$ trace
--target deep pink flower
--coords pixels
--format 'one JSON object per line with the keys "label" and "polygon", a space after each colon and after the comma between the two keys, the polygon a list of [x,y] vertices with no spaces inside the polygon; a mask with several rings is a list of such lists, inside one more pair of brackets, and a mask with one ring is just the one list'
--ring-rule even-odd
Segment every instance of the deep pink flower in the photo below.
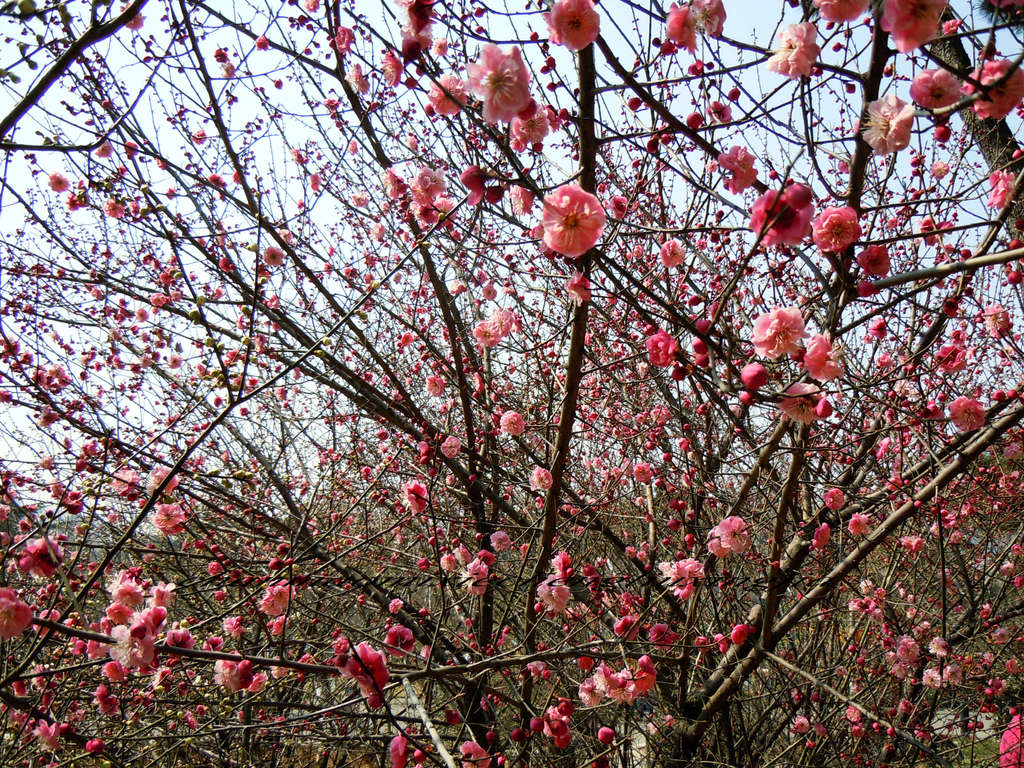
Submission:
{"label": "deep pink flower", "polygon": [[824,503],[827,508],[833,511],[837,511],[843,508],[846,500],[844,492],[839,488],[830,488],[824,493],[823,498]]}
{"label": "deep pink flower", "polygon": [[805,346],[804,365],[810,375],[820,381],[826,381],[842,377],[846,371],[838,356],[837,352],[829,340],[823,334],[816,334],[807,341]]}
{"label": "deep pink flower", "polygon": [[870,529],[871,518],[868,515],[860,513],[854,513],[851,517],[848,523],[848,530],[851,535],[858,536],[866,534]]}
{"label": "deep pink flower", "polygon": [[546,17],[549,29],[549,38],[552,43],[562,45],[573,51],[579,51],[591,44],[599,36],[600,16],[594,7],[593,0],[558,0]]}
{"label": "deep pink flower", "polygon": [[910,88],[910,96],[919,105],[928,109],[937,109],[948,106],[956,102],[960,98],[962,85],[952,74],[943,69],[925,69],[915,76]]}
{"label": "deep pink flower", "polygon": [[827,523],[823,523],[814,532],[812,540],[812,548],[819,551],[823,551],[826,547],[830,539],[831,529]]}
{"label": "deep pink flower", "polygon": [[400,734],[392,738],[389,746],[390,768],[406,768],[408,754],[407,739]]}
{"label": "deep pink flower", "polygon": [[745,148],[740,146],[733,146],[727,151],[718,155],[718,164],[723,170],[731,172],[731,176],[728,180],[726,186],[729,191],[735,194],[740,194],[755,182],[757,176],[757,172],[754,166],[755,156]]}
{"label": "deep pink flower", "polygon": [[887,247],[883,245],[872,245],[864,249],[857,257],[857,262],[866,273],[874,277],[883,277],[889,273],[890,267],[890,262],[889,253]]}
{"label": "deep pink flower", "polygon": [[811,219],[813,215],[813,198],[809,188],[801,184],[793,184],[786,187],[782,192],[771,190],[762,195],[753,205],[749,227],[755,234],[760,234],[767,225],[761,241],[766,246],[799,244],[811,231]]}
{"label": "deep pink flower", "polygon": [[500,419],[500,427],[503,432],[512,436],[517,436],[522,435],[525,430],[525,421],[521,415],[515,411],[510,410],[504,412]]}
{"label": "deep pink flower", "polygon": [[674,43],[692,53],[696,50],[696,18],[688,4],[680,6],[673,4],[669,9],[666,34]]}
{"label": "deep pink flower", "polygon": [[567,281],[566,288],[570,297],[576,305],[581,305],[585,302],[589,302],[592,298],[590,281],[583,273],[577,272]]}
{"label": "deep pink flower", "polygon": [[[1015,109],[1024,97],[1024,72],[1012,62],[1005,59],[987,61],[973,73],[973,78],[983,85],[989,85],[1005,78],[1002,84],[990,88],[972,104],[972,109],[980,118],[1002,119]],[[974,93],[975,87],[968,83],[963,86],[964,93],[969,94]]]}
{"label": "deep pink flower", "polygon": [[984,426],[986,418],[985,408],[976,399],[960,396],[950,403],[948,407],[951,420],[958,430],[963,432],[976,430]]}
{"label": "deep pink flower", "polygon": [[750,539],[746,523],[741,517],[733,515],[725,518],[710,530],[708,541],[708,550],[717,557],[723,558],[733,553],[742,554],[750,547]]}
{"label": "deep pink flower", "polygon": [[828,207],[812,222],[814,243],[823,251],[840,252],[844,250],[861,236],[861,229],[856,211],[852,207]]}
{"label": "deep pink flower", "polygon": [[660,250],[660,257],[663,264],[666,268],[671,268],[682,264],[684,259],[684,253],[682,243],[677,239],[670,239],[663,244]]}
{"label": "deep pink flower", "polygon": [[591,249],[600,239],[603,233],[606,221],[606,215],[597,197],[574,184],[568,184],[557,189],[544,199],[542,224],[544,228],[544,242],[547,247],[559,253],[573,258],[581,256]]}
{"label": "deep pink flower", "polygon": [[51,578],[56,571],[57,566],[63,559],[63,552],[60,546],[52,539],[41,537],[30,541],[25,545],[25,549],[18,561],[18,565],[21,570],[37,577],[47,579]]}
{"label": "deep pink flower", "polygon": [[813,0],[814,4],[819,10],[822,18],[830,21],[843,22],[854,21],[864,14],[870,4],[870,0]]}
{"label": "deep pink flower", "polygon": [[799,308],[795,307],[776,308],[758,317],[754,324],[752,338],[757,354],[772,359],[798,351],[802,340],[809,335],[805,330],[804,321]]}
{"label": "deep pink flower", "polygon": [[889,154],[903,149],[909,145],[914,116],[914,108],[891,93],[884,98],[873,102],[868,107],[868,123],[864,130],[864,139],[878,155]]}
{"label": "deep pink flower", "polygon": [[475,741],[466,741],[460,747],[460,752],[462,757],[461,764],[461,768],[490,768],[491,762],[491,758],[488,752]]}
{"label": "deep pink flower", "polygon": [[508,53],[504,53],[496,45],[488,44],[484,48],[478,61],[467,66],[468,82],[471,91],[484,102],[483,117],[488,123],[509,122],[527,108],[532,103],[529,89],[530,75],[523,62],[519,48],[514,48]]}
{"label": "deep pink flower", "polygon": [[1000,739],[999,750],[999,768],[1024,768],[1024,725],[1021,714],[1015,714]]}
{"label": "deep pink flower", "polygon": [[768,60],[767,66],[770,71],[792,78],[810,75],[820,52],[820,47],[816,44],[817,28],[812,22],[804,22],[785,27],[778,34],[774,55]]}
{"label": "deep pink flower", "polygon": [[280,616],[287,611],[294,592],[293,588],[283,581],[268,585],[259,603],[258,607],[261,612],[270,617],[275,617]]}
{"label": "deep pink flower", "polygon": [[940,16],[948,4],[947,0],[885,0],[881,24],[882,29],[890,33],[899,51],[903,53],[909,53],[919,46],[933,39],[937,35]]}
{"label": "deep pink flower", "polygon": [[30,626],[33,618],[33,612],[30,606],[18,598],[17,592],[13,589],[7,588],[0,588],[0,639],[9,640],[19,635]]}
{"label": "deep pink flower", "polygon": [[653,366],[661,368],[673,365],[678,348],[678,343],[672,336],[662,329],[647,338],[645,343],[649,356],[650,362]]}
{"label": "deep pink flower", "polygon": [[821,390],[814,384],[798,382],[790,385],[783,393],[778,406],[788,418],[800,423],[809,424],[819,419],[818,406],[821,399]]}
{"label": "deep pink flower", "polygon": [[404,484],[403,488],[403,492],[406,505],[414,514],[421,514],[425,511],[427,504],[427,489],[423,484],[417,481],[409,481]]}

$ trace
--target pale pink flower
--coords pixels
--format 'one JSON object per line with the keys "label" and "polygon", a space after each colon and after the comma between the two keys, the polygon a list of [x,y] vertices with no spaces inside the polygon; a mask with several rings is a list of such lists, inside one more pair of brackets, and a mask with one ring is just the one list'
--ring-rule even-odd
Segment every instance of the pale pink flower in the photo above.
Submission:
{"label": "pale pink flower", "polygon": [[123,570],[117,572],[112,578],[107,590],[111,597],[112,601],[131,609],[138,607],[144,602],[144,594],[141,584],[127,571]]}
{"label": "pale pink flower", "polygon": [[919,46],[935,38],[938,32],[939,20],[942,13],[948,4],[947,0],[885,0],[881,24],[882,29],[890,33],[899,51],[903,53],[909,53]]}
{"label": "pale pink flower", "polygon": [[915,76],[910,88],[910,96],[918,104],[927,109],[937,109],[948,106],[957,102],[960,96],[962,86],[955,76],[943,69],[924,69]]}
{"label": "pale pink flower", "polygon": [[447,458],[451,459],[458,455],[461,449],[461,440],[455,436],[448,436],[442,443],[440,447],[442,454]]}
{"label": "pale pink flower", "polygon": [[500,553],[510,550],[513,545],[512,539],[507,532],[503,530],[500,530],[490,535],[490,544],[493,550]]}
{"label": "pale pink flower", "polygon": [[989,336],[993,338],[999,338],[1008,334],[1011,329],[1011,320],[1008,312],[1000,303],[994,303],[985,307],[984,312],[984,325]]}
{"label": "pale pink flower", "polygon": [[471,91],[484,102],[483,117],[488,123],[509,122],[527,108],[532,102],[529,89],[530,76],[522,60],[519,48],[513,48],[510,53],[504,53],[495,45],[489,44],[484,47],[479,60],[467,66],[468,82]]}
{"label": "pale pink flower", "polygon": [[490,768],[492,762],[489,753],[475,741],[466,741],[460,747],[460,753],[462,757],[461,764],[461,768]]}
{"label": "pale pink flower", "polygon": [[416,174],[408,185],[414,201],[421,204],[428,204],[433,202],[435,198],[443,196],[446,190],[446,184],[443,174],[427,166],[423,166],[418,169]]}
{"label": "pale pink flower", "polygon": [[857,213],[851,206],[825,208],[812,223],[812,231],[814,243],[823,251],[834,252],[841,252],[862,236]]}
{"label": "pale pink flower", "polygon": [[930,165],[930,173],[936,180],[940,180],[946,176],[950,172],[950,167],[948,163],[941,160],[937,160]]}
{"label": "pale pink flower", "polygon": [[816,44],[817,28],[812,22],[804,22],[787,26],[780,31],[776,41],[776,50],[767,63],[767,68],[771,71],[787,77],[794,78],[810,75],[820,52],[820,47]]}
{"label": "pale pink flower", "polygon": [[461,78],[452,74],[444,74],[432,86],[428,96],[428,100],[435,112],[440,115],[453,116],[459,113],[465,103],[465,84]]}
{"label": "pale pink flower", "polygon": [[722,0],[691,0],[690,4],[691,12],[694,16],[697,29],[709,37],[718,37],[722,36],[726,14]]}
{"label": "pale pink flower", "polygon": [[445,381],[440,377],[432,375],[426,377],[425,387],[428,394],[437,397],[442,396],[445,390]]}
{"label": "pale pink flower", "polygon": [[884,98],[870,103],[868,107],[868,122],[863,134],[865,140],[878,155],[885,155],[904,149],[909,145],[914,118],[914,108],[891,93]]}
{"label": "pale pink flower", "polygon": [[60,193],[69,190],[71,186],[70,180],[63,174],[59,172],[50,173],[48,184],[51,190]]}
{"label": "pale pink flower", "polygon": [[840,360],[837,351],[829,340],[823,334],[816,334],[809,339],[805,345],[804,365],[809,374],[819,381],[826,381],[842,377],[845,372],[844,366]]}
{"label": "pale pink flower", "polygon": [[570,589],[562,577],[556,574],[551,574],[537,588],[537,599],[548,612],[556,615],[564,613],[572,596]]}
{"label": "pale pink flower", "polygon": [[675,356],[678,351],[678,344],[675,338],[662,329],[647,338],[645,343],[648,353],[650,362],[653,366],[661,368],[673,365],[675,361]]}
{"label": "pale pink flower", "polygon": [[558,45],[563,45],[570,50],[579,51],[591,44],[599,36],[600,16],[594,7],[593,0],[557,0],[550,13],[545,15],[549,30],[549,37],[551,42]]}
{"label": "pale pink flower", "polygon": [[864,14],[870,4],[870,0],[813,0],[814,4],[819,10],[822,18],[830,21],[843,22],[854,21]]}
{"label": "pale pink flower", "polygon": [[515,411],[510,410],[504,412],[500,419],[500,427],[503,432],[512,436],[520,436],[525,430],[525,421],[521,415]]}
{"label": "pale pink flower", "polygon": [[518,215],[528,215],[532,210],[535,199],[534,193],[527,188],[516,185],[510,189],[509,194],[512,201],[513,211]]}
{"label": "pale pink flower", "polygon": [[33,612],[30,606],[18,598],[17,592],[13,589],[7,588],[0,588],[0,639],[9,640],[19,635],[30,626],[33,618]]}
{"label": "pale pink flower", "polygon": [[796,307],[774,308],[769,313],[759,316],[755,322],[752,338],[756,353],[770,359],[797,352],[803,339],[810,335],[805,331],[804,321],[800,309]]}
{"label": "pale pink flower", "polygon": [[888,274],[890,267],[890,259],[887,247],[883,245],[873,245],[866,248],[857,255],[857,262],[868,275],[875,277],[882,277]]}
{"label": "pale pink flower", "polygon": [[466,566],[463,579],[466,588],[470,595],[484,595],[489,585],[489,567],[485,561],[478,557],[474,559]]}
{"label": "pale pink flower", "polygon": [[222,626],[224,632],[237,640],[244,635],[245,629],[241,616],[236,615],[223,619]]}
{"label": "pale pink flower", "polygon": [[546,109],[537,109],[528,117],[517,116],[511,121],[510,130],[510,145],[514,151],[520,152],[525,151],[527,147],[540,148],[550,129],[550,112]]}
{"label": "pale pink flower", "polygon": [[264,252],[264,263],[269,267],[279,267],[283,265],[286,258],[285,252],[278,246],[273,245],[266,248]]}
{"label": "pale pink flower", "polygon": [[530,478],[530,486],[533,491],[546,491],[551,488],[553,481],[551,472],[546,468],[538,466],[532,472]]}
{"label": "pale pink flower", "polygon": [[810,189],[803,184],[791,184],[782,191],[771,190],[762,195],[752,206],[749,227],[756,235],[764,231],[761,242],[766,246],[799,244],[811,231],[811,219],[813,215],[813,197]]}
{"label": "pale pink flower", "polygon": [[684,260],[684,253],[682,243],[677,239],[670,239],[663,244],[660,250],[660,257],[663,264],[666,268],[670,268],[681,265]]}
{"label": "pale pink flower", "polygon": [[695,587],[694,580],[704,578],[705,574],[703,565],[695,559],[688,558],[683,560],[658,563],[658,567],[664,580],[673,589],[673,593],[681,600],[686,600],[692,595]]}
{"label": "pale pink flower", "polygon": [[709,532],[708,547],[709,551],[717,557],[723,558],[733,553],[742,554],[750,547],[750,539],[746,523],[741,517],[733,515],[725,518]]}
{"label": "pale pink flower", "polygon": [[180,504],[176,503],[165,504],[161,503],[156,505],[153,517],[153,525],[162,533],[166,536],[171,536],[179,534],[184,531],[184,526],[187,516]]}
{"label": "pale pink flower", "polygon": [[557,189],[544,199],[542,224],[544,228],[544,242],[547,247],[559,253],[574,258],[581,256],[595,246],[602,236],[606,221],[606,215],[597,197],[575,184],[568,184]]}
{"label": "pale pink flower", "polygon": [[566,290],[570,297],[577,306],[590,301],[592,297],[590,281],[583,273],[577,272],[566,282]]}
{"label": "pale pink flower", "polygon": [[950,403],[948,407],[951,420],[958,430],[963,432],[976,430],[984,426],[986,418],[985,408],[976,399],[960,396]]}
{"label": "pale pink flower", "polygon": [[727,189],[734,194],[740,194],[757,180],[754,155],[742,146],[733,146],[727,151],[719,154],[718,161],[719,167],[732,173],[726,184]]}
{"label": "pale pink flower", "polygon": [[800,423],[809,424],[820,418],[818,411],[818,406],[821,399],[821,390],[814,384],[798,382],[790,385],[782,394],[779,407],[788,418]]}
{"label": "pale pink flower", "polygon": [[989,175],[990,193],[987,201],[988,207],[998,210],[1004,208],[1012,198],[1015,179],[1013,173],[1006,171],[996,171]]}
{"label": "pale pink flower", "polygon": [[287,610],[294,593],[293,588],[286,583],[281,582],[277,582],[266,587],[264,594],[261,599],[258,606],[261,612],[270,617],[276,617],[284,614]]}
{"label": "pale pink flower", "polygon": [[[1024,97],[1024,72],[1012,62],[1005,59],[987,61],[973,73],[973,78],[982,84],[987,86],[1006,78],[1001,84],[987,89],[972,105],[972,109],[980,118],[1002,119],[1015,109]],[[969,94],[974,93],[975,87],[967,82],[963,88],[964,93]]]}
{"label": "pale pink flower", "polygon": [[848,530],[851,535],[858,536],[866,534],[870,529],[871,520],[868,515],[861,513],[854,513],[851,517],[848,523]]}
{"label": "pale pink flower", "polygon": [[357,63],[352,65],[346,75],[346,79],[353,88],[361,95],[366,95],[370,89],[370,85],[368,80],[363,72],[360,64]]}

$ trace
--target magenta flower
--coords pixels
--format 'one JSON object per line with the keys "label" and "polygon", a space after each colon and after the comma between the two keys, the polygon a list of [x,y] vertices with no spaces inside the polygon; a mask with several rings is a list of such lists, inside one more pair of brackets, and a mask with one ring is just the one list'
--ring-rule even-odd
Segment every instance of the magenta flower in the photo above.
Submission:
{"label": "magenta flower", "polygon": [[857,255],[857,262],[866,273],[874,277],[883,277],[889,273],[890,269],[890,259],[888,249],[883,245],[873,245],[866,248]]}
{"label": "magenta flower", "polygon": [[602,236],[606,221],[606,215],[597,197],[574,184],[568,184],[557,189],[544,199],[542,224],[544,228],[544,242],[547,247],[566,256],[574,258],[581,256],[595,246]]}

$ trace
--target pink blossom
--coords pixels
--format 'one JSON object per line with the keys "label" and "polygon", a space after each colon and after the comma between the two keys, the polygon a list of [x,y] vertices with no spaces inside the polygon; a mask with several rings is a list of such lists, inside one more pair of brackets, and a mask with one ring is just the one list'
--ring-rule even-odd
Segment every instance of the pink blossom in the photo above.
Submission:
{"label": "pink blossom", "polygon": [[51,190],[60,193],[64,192],[70,189],[71,185],[70,180],[63,174],[59,172],[54,172],[49,175],[48,184]]}
{"label": "pink blossom", "polygon": [[848,22],[857,20],[868,8],[871,0],[813,0],[814,4],[819,10],[822,18],[830,21],[841,22]]}
{"label": "pink blossom", "polygon": [[756,235],[765,230],[761,241],[765,246],[799,244],[811,231],[811,219],[813,215],[813,198],[809,188],[801,184],[793,184],[786,187],[782,192],[771,190],[762,195],[752,206],[749,227]]}
{"label": "pink blossom", "polygon": [[590,301],[592,297],[590,281],[582,272],[576,272],[567,282],[566,289],[570,297],[577,306]]}
{"label": "pink blossom", "polygon": [[426,377],[425,387],[428,394],[439,398],[445,391],[445,383],[443,379],[437,376],[430,375]]}
{"label": "pink blossom", "polygon": [[1022,721],[1022,715],[1018,713],[1013,716],[1001,737],[999,745],[999,768],[1020,768],[1024,763],[1024,721]]}
{"label": "pink blossom", "polygon": [[500,419],[500,427],[503,432],[512,436],[520,436],[525,430],[526,424],[522,416],[517,411],[509,410],[503,413]]}
{"label": "pink blossom", "polygon": [[725,518],[709,532],[708,547],[709,551],[717,557],[723,558],[732,553],[741,554],[750,547],[750,539],[746,523],[741,517],[733,515]]}
{"label": "pink blossom", "polygon": [[413,199],[420,204],[430,204],[437,198],[443,196],[446,190],[446,184],[443,174],[427,166],[423,166],[418,169],[416,174],[408,186]]}
{"label": "pink blossom", "polygon": [[[991,86],[972,103],[972,109],[980,118],[1002,119],[1015,109],[1024,97],[1024,72],[1011,61],[1004,59],[987,61],[973,73],[973,78],[983,85]],[[967,82],[963,88],[964,93],[971,94],[975,92],[975,87]],[[998,85],[991,85],[1000,80],[1004,81]]]}
{"label": "pink blossom", "polygon": [[868,122],[863,134],[865,140],[878,155],[885,155],[904,149],[909,145],[914,117],[914,108],[891,93],[884,98],[870,103],[868,107]]}
{"label": "pink blossom", "polygon": [[384,59],[381,65],[381,70],[388,85],[394,88],[400,82],[403,69],[402,63],[391,49],[385,53]]}
{"label": "pink blossom", "polygon": [[1006,171],[994,171],[989,177],[990,193],[987,202],[988,206],[996,210],[1002,209],[1009,203],[1012,198],[1015,183],[1015,179],[1013,173]]}
{"label": "pink blossom", "polygon": [[810,21],[787,26],[780,31],[776,40],[777,49],[767,63],[767,68],[771,71],[787,77],[794,78],[811,75],[821,49],[816,43],[817,27]]}
{"label": "pink blossom", "polygon": [[408,481],[403,486],[403,492],[406,506],[415,514],[421,514],[425,511],[427,504],[427,489],[423,484],[417,481]]}
{"label": "pink blossom", "polygon": [[666,268],[670,268],[681,265],[684,260],[684,253],[682,243],[677,239],[670,239],[663,244],[660,250],[660,257],[663,264]]}
{"label": "pink blossom", "polygon": [[956,103],[960,97],[961,83],[949,71],[942,69],[925,69],[916,75],[910,87],[910,96],[918,104],[927,109],[939,109]]}
{"label": "pink blossom", "polygon": [[823,522],[814,532],[812,540],[812,548],[818,551],[823,551],[827,546],[830,539],[831,531],[829,524]]}
{"label": "pink blossom", "polygon": [[846,371],[839,357],[837,351],[829,340],[823,334],[816,334],[807,341],[805,346],[804,365],[810,375],[819,381],[826,381],[842,377]]}
{"label": "pink blossom", "polygon": [[489,753],[475,741],[466,741],[460,746],[461,762],[461,768],[490,768],[492,762]]}
{"label": "pink blossom", "polygon": [[9,640],[19,635],[30,626],[33,618],[33,612],[31,607],[18,598],[17,592],[13,589],[7,588],[0,588],[0,639]]}
{"label": "pink blossom", "polygon": [[277,582],[266,587],[264,594],[261,599],[258,606],[261,612],[270,617],[276,617],[282,615],[287,611],[294,592],[293,588],[286,583],[282,582]]}
{"label": "pink blossom", "polygon": [[885,0],[881,24],[882,29],[890,33],[899,51],[907,54],[923,44],[933,39],[937,35],[940,16],[948,4],[947,0]]}
{"label": "pink blossom", "polygon": [[454,116],[460,112],[465,103],[465,82],[459,77],[452,74],[443,74],[432,86],[428,96],[429,102],[436,114],[448,116]]}
{"label": "pink blossom", "polygon": [[696,50],[696,43],[697,21],[696,15],[692,11],[690,5],[677,6],[673,3],[668,13],[666,34],[675,44],[692,53]]}
{"label": "pink blossom", "polygon": [[568,604],[572,597],[570,588],[565,584],[563,579],[556,574],[552,574],[537,586],[537,598],[545,610],[554,615],[565,613]]}
{"label": "pink blossom", "polygon": [[595,246],[602,236],[606,221],[606,215],[597,197],[575,184],[568,184],[557,189],[544,199],[542,223],[544,228],[544,242],[547,247],[566,256],[574,258],[581,256]]}
{"label": "pink blossom", "polygon": [[511,188],[509,194],[512,201],[513,211],[518,215],[528,215],[532,210],[535,199],[535,194],[528,189],[517,185]]}
{"label": "pink blossom", "polygon": [[718,164],[724,170],[732,173],[726,184],[727,189],[734,194],[740,194],[757,180],[757,172],[755,168],[755,156],[745,148],[741,146],[734,146],[725,152],[718,154]]}
{"label": "pink blossom", "polygon": [[663,329],[659,329],[657,333],[647,337],[645,342],[651,365],[661,368],[673,365],[675,361],[675,356],[678,351],[678,342]]}
{"label": "pink blossom", "polygon": [[538,466],[532,472],[530,478],[530,484],[532,490],[539,491],[545,491],[551,488],[553,481],[551,472],[546,468]]}
{"label": "pink blossom", "polygon": [[[172,468],[164,466],[156,466],[148,475],[145,488],[150,495],[154,494],[170,473]],[[163,494],[170,494],[177,488],[180,482],[180,477],[176,475],[167,482],[163,490]]]}
{"label": "pink blossom", "polygon": [[350,656],[340,671],[343,676],[353,679],[357,684],[369,707],[375,709],[382,707],[384,703],[382,692],[384,687],[390,679],[390,674],[387,668],[384,656],[365,642],[356,646],[354,656]]}
{"label": "pink blossom", "polygon": [[860,513],[854,513],[851,517],[848,523],[848,530],[851,535],[856,536],[860,536],[866,534],[870,529],[870,525],[871,521],[868,515]]}
{"label": "pink blossom", "polygon": [[458,455],[461,449],[461,440],[455,436],[448,436],[442,443],[440,448],[443,455],[448,458],[451,459]]}
{"label": "pink blossom", "polygon": [[466,565],[463,581],[470,595],[484,595],[489,585],[489,565],[482,559],[479,556]]}
{"label": "pink blossom", "polygon": [[986,330],[989,336],[993,338],[999,338],[1008,334],[1011,329],[1011,320],[1008,311],[1000,304],[994,303],[985,307],[983,316]]}
{"label": "pink blossom", "polygon": [[574,51],[579,51],[591,44],[599,36],[600,16],[594,7],[593,0],[557,0],[550,13],[545,16],[548,25],[550,41]]}
{"label": "pink blossom", "polygon": [[858,254],[857,258],[857,262],[866,273],[873,277],[883,277],[889,273],[890,269],[890,259],[887,247],[883,245],[870,245]]}
{"label": "pink blossom", "polygon": [[59,741],[60,726],[56,723],[52,722],[48,722],[40,720],[32,732],[40,744],[41,748],[51,751],[56,751],[60,748]]}
{"label": "pink blossom", "polygon": [[415,644],[414,636],[411,630],[404,626],[396,624],[391,626],[385,636],[386,652],[392,656],[403,656],[412,651]]}
{"label": "pink blossom", "polygon": [[467,66],[468,84],[472,92],[484,102],[483,117],[488,123],[509,122],[527,108],[531,102],[529,87],[530,76],[522,60],[519,48],[514,48],[508,53],[504,53],[495,45],[489,44],[484,47],[479,60]]}
{"label": "pink blossom", "polygon": [[166,536],[171,536],[179,534],[184,531],[184,524],[186,520],[186,513],[179,503],[161,504],[156,505],[153,517],[153,525],[162,533]]}
{"label": "pink blossom", "polygon": [[827,508],[833,511],[837,511],[843,508],[846,500],[844,492],[838,488],[831,488],[824,493],[823,498],[824,503]]}
{"label": "pink blossom", "polygon": [[960,396],[950,403],[948,407],[951,420],[958,430],[964,432],[976,430],[984,426],[986,419],[985,409],[976,399]]}
{"label": "pink blossom", "polygon": [[107,588],[113,602],[133,609],[141,605],[145,598],[142,586],[129,571],[121,570],[115,574]]}
{"label": "pink blossom", "polygon": [[[362,69],[361,64],[357,63],[352,65],[347,74],[346,79],[353,88],[361,95],[366,95],[370,89],[370,84]],[[390,80],[391,75],[396,73],[400,75],[400,69],[394,69],[401,66],[398,60],[392,54],[391,59],[385,59],[385,76]],[[397,84],[397,76],[394,83]]]}
{"label": "pink blossom", "polygon": [[666,583],[673,588],[673,593],[681,600],[686,600],[691,596],[694,590],[694,580],[704,578],[705,574],[703,566],[699,561],[691,558],[670,562],[660,562],[658,567]]}
{"label": "pink blossom", "polygon": [[633,469],[633,474],[635,481],[641,484],[649,484],[652,480],[654,475],[650,464],[646,462],[636,463]]}
{"label": "pink blossom", "polygon": [[45,579],[51,578],[56,571],[57,567],[63,559],[63,552],[60,546],[54,540],[44,537],[30,540],[26,545],[23,553],[18,560],[18,566],[22,571],[34,576]]}
{"label": "pink blossom", "polygon": [[861,236],[861,229],[856,211],[849,206],[825,208],[812,223],[813,229],[813,239],[815,243],[822,251],[835,252],[840,252],[844,250]]}
{"label": "pink blossom", "polygon": [[500,530],[490,535],[490,543],[493,550],[500,553],[510,550],[513,545],[511,538],[507,532],[503,530]]}
{"label": "pink blossom", "polygon": [[252,661],[244,660],[238,662],[222,659],[214,663],[214,682],[225,687],[232,693],[247,689],[254,682],[253,666]]}
{"label": "pink blossom", "polygon": [[787,417],[800,423],[808,424],[820,418],[818,411],[818,406],[821,401],[821,390],[814,384],[798,382],[790,385],[783,393],[779,403],[779,407]]}
{"label": "pink blossom", "polygon": [[805,329],[803,317],[798,307],[787,307],[785,308],[776,308],[758,317],[754,324],[752,339],[757,354],[773,360],[783,355],[797,352],[803,339],[809,336]]}
{"label": "pink blossom", "polygon": [[546,109],[537,109],[528,117],[517,116],[511,121],[510,130],[510,146],[517,152],[525,151],[528,146],[538,150],[542,148],[542,144],[550,129],[550,112]]}

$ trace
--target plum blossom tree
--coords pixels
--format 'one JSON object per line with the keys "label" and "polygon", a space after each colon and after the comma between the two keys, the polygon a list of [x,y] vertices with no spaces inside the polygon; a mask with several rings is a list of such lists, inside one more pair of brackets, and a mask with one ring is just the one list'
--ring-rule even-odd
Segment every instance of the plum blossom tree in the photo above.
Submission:
{"label": "plum blossom tree", "polygon": [[1024,90],[1019,2],[992,3],[984,13],[962,0],[817,0],[805,3],[449,0],[134,1],[125,5],[74,1],[5,8],[0,113],[0,553],[0,765],[150,765],[342,765],[502,767],[1018,765],[1024,680],[1024,527],[1021,523],[1024,398],[1021,108]]}

